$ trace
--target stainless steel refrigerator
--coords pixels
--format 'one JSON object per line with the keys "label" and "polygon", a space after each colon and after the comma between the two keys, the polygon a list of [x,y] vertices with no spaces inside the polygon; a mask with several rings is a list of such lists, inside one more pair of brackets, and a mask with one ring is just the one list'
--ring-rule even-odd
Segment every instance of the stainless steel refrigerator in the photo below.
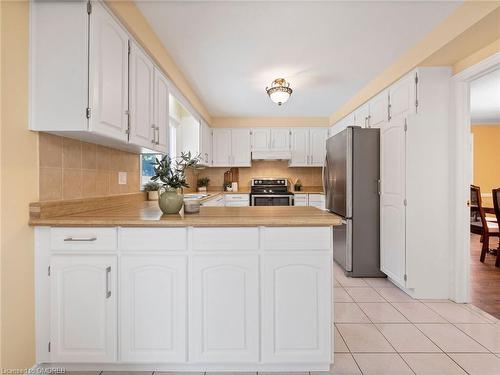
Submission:
{"label": "stainless steel refrigerator", "polygon": [[379,129],[366,129],[358,127],[348,127],[343,131],[329,138],[326,144],[327,149],[323,181],[326,197],[326,209],[342,217],[344,224],[333,228],[333,255],[336,262],[345,269],[347,275],[354,277],[382,277],[386,276],[380,271],[380,253],[379,182],[380,138]]}

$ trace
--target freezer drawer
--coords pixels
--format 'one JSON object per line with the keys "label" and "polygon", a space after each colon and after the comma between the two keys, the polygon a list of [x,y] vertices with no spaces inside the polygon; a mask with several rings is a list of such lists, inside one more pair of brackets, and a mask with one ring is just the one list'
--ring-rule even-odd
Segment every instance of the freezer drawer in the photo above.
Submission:
{"label": "freezer drawer", "polygon": [[335,261],[343,268],[348,272],[352,272],[352,222],[349,218],[348,220],[343,220],[341,226],[333,226],[333,256]]}

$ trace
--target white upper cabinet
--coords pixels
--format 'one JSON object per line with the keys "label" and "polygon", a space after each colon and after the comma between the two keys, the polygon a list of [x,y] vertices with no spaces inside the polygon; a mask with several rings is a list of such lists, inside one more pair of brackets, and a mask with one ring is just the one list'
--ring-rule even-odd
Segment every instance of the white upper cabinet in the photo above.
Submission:
{"label": "white upper cabinet", "polygon": [[328,129],[326,128],[293,128],[291,131],[291,159],[289,165],[294,167],[303,166],[323,166],[326,152],[326,141]]}
{"label": "white upper cabinet", "polygon": [[391,118],[403,114],[415,113],[417,103],[416,100],[416,73],[412,74],[409,74],[394,84],[389,89],[389,113]]}
{"label": "white upper cabinet", "polygon": [[91,40],[90,44],[91,50],[91,60],[92,88],[90,109],[91,113],[89,130],[94,131],[123,141],[127,141],[128,113],[128,56],[129,38],[124,30],[100,4],[94,4],[91,20]]}
{"label": "white upper cabinet", "polygon": [[212,149],[213,161],[213,166],[231,166],[231,129],[219,129],[215,128],[213,131],[213,145]]}
{"label": "white upper cabinet", "polygon": [[271,146],[271,132],[269,128],[256,128],[252,130],[252,151],[268,151]]}
{"label": "white upper cabinet", "polygon": [[354,114],[354,121],[353,125],[356,126],[362,127],[364,128],[369,127],[368,124],[370,112],[369,104],[367,103],[357,109]]}
{"label": "white upper cabinet", "polygon": [[155,69],[153,64],[147,55],[134,43],[131,44],[130,65],[130,117],[131,121],[130,132],[130,142],[146,148],[156,148],[156,126],[153,121],[153,107],[154,85],[154,79]]}
{"label": "white upper cabinet", "polygon": [[155,67],[154,76],[154,118],[155,134],[155,144],[154,149],[159,152],[166,153],[168,152],[169,138],[169,90],[168,83],[164,75]]}
{"label": "white upper cabinet", "polygon": [[274,128],[270,130],[271,136],[271,151],[290,151],[290,129],[286,128]]}
{"label": "white upper cabinet", "polygon": [[87,362],[100,363],[116,361],[117,321],[117,299],[116,295],[117,285],[116,256],[76,255],[72,254],[53,256],[51,260],[50,271],[51,322],[50,327],[51,362]]}
{"label": "white upper cabinet", "polygon": [[251,138],[249,129],[231,129],[231,134],[232,161],[231,165],[237,167],[247,167],[251,166]]}
{"label": "white upper cabinet", "polygon": [[327,129],[323,128],[310,128],[310,141],[309,152],[310,156],[309,165],[314,166],[323,166],[325,161],[326,153],[326,141]]}
{"label": "white upper cabinet", "polygon": [[370,113],[368,122],[368,126],[372,128],[380,128],[382,124],[388,120],[388,92],[385,90],[379,94],[369,101],[369,105]]}
{"label": "white upper cabinet", "polygon": [[247,167],[251,166],[251,135],[249,129],[236,129],[220,128],[218,129],[213,129],[213,145],[212,149],[213,159],[213,166],[221,166],[225,167],[229,166],[234,167]]}
{"label": "white upper cabinet", "polygon": [[206,122],[202,120],[201,123],[201,148],[200,152],[201,160],[201,164],[208,166],[212,165],[212,131]]}
{"label": "white upper cabinet", "polygon": [[252,152],[271,152],[276,151],[281,152],[286,151],[290,151],[290,129],[286,128],[255,128],[251,130],[252,134]]}
{"label": "white upper cabinet", "polygon": [[307,166],[309,161],[309,128],[295,128],[291,130],[292,134],[291,136],[292,148],[291,146],[292,152],[290,166]]}
{"label": "white upper cabinet", "polygon": [[148,255],[129,255],[121,257],[120,284],[120,342],[121,360],[129,362],[173,362],[180,363],[186,361],[187,297],[187,258],[182,256]]}

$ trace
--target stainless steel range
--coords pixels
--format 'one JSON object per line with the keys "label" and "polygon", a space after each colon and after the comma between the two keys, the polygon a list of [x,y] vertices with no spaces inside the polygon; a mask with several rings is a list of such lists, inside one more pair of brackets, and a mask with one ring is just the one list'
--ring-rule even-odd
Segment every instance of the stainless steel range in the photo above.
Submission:
{"label": "stainless steel range", "polygon": [[294,194],[288,190],[288,180],[285,178],[255,178],[251,180],[250,206],[292,206],[294,202]]}

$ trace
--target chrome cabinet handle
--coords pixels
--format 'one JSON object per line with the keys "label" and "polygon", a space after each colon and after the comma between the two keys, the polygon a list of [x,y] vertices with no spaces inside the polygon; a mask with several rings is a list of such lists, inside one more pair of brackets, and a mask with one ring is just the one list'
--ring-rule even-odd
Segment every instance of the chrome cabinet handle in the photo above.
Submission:
{"label": "chrome cabinet handle", "polygon": [[159,145],[160,133],[160,129],[158,125],[155,129],[156,131],[156,145]]}
{"label": "chrome cabinet handle", "polygon": [[69,237],[62,240],[65,242],[92,242],[97,240],[97,237]]}
{"label": "chrome cabinet handle", "polygon": [[154,124],[153,125],[152,123],[151,128],[153,131],[151,142],[152,144],[156,144],[156,128]]}
{"label": "chrome cabinet handle", "polygon": [[111,297],[110,282],[111,266],[108,266],[106,269],[106,299],[107,299]]}

